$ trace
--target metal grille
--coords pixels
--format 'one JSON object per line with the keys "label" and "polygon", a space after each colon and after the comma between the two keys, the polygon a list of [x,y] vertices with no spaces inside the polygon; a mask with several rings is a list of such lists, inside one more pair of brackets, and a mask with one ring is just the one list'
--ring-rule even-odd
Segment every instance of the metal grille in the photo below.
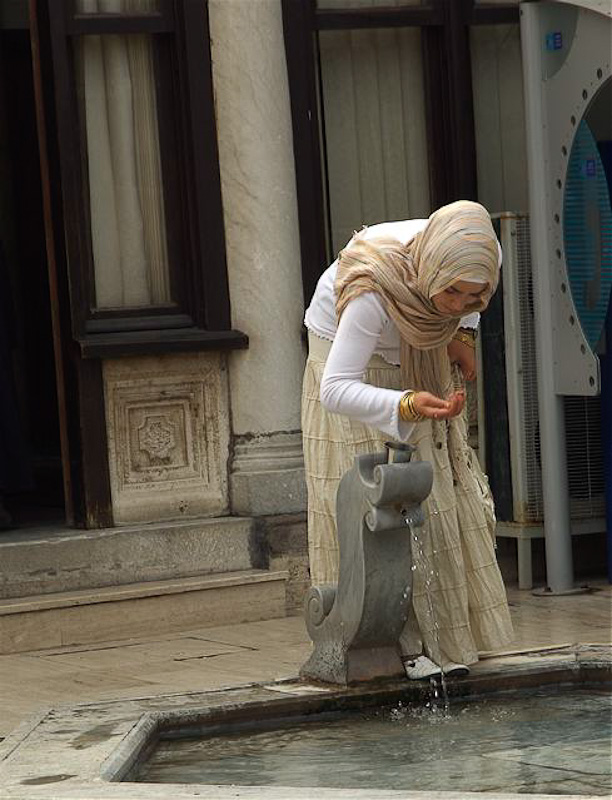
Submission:
{"label": "metal grille", "polygon": [[[523,435],[525,439],[525,464],[527,495],[527,504],[524,521],[537,522],[543,519],[540,443],[538,417],[536,356],[529,221],[524,216],[516,220],[517,269],[519,306],[521,326],[520,333],[520,343],[523,371],[523,394],[524,428],[522,432],[511,432],[511,435]],[[566,430],[566,441],[571,519],[599,518],[605,514],[605,491],[603,453],[601,430],[601,397],[566,397],[564,401]]]}
{"label": "metal grille", "polygon": [[543,508],[538,407],[535,330],[530,241],[530,230],[528,218],[522,216],[516,220],[517,292],[519,304],[520,330],[520,348],[523,372],[523,410],[524,426],[522,432],[512,432],[511,435],[523,435],[524,442],[527,501],[524,511],[525,522],[538,521],[543,520]]}
{"label": "metal grille", "polygon": [[601,517],[605,515],[604,455],[602,441],[601,403],[598,397],[564,397],[570,506],[571,518],[588,518]]}

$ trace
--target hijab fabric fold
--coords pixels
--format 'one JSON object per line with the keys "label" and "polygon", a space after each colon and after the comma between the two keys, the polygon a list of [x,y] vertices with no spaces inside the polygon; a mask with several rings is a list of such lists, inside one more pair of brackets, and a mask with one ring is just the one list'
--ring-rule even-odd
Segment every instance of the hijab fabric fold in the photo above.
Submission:
{"label": "hijab fabric fold", "polygon": [[[349,244],[339,254],[335,288],[338,321],[347,304],[362,293],[375,291],[401,334],[400,355],[402,382],[406,389],[426,390],[440,397],[448,397],[454,388],[447,347],[465,314],[485,309],[499,281],[499,256],[498,243],[488,212],[480,204],[469,201],[458,201],[439,209],[430,216],[425,228],[405,245],[391,237],[364,238],[365,229],[355,235]],[[485,284],[486,288],[473,304],[456,316],[446,315],[435,308],[431,298],[461,280]]]}

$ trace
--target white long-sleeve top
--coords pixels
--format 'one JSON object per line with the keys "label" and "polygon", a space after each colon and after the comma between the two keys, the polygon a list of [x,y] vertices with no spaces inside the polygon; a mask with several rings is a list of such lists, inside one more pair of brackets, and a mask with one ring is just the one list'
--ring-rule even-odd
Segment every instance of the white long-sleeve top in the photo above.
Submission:
{"label": "white long-sleeve top", "polygon": [[[410,436],[415,424],[399,419],[399,401],[408,387],[400,391],[376,387],[363,382],[368,363],[373,354],[379,355],[390,364],[400,365],[400,337],[398,328],[388,315],[379,296],[373,292],[364,293],[348,303],[338,326],[336,317],[334,284],[337,268],[337,259],[321,276],[304,320],[306,327],[317,336],[332,341],[321,384],[321,401],[326,410],[347,415],[378,429],[397,440],[406,441]],[[373,225],[364,232],[366,238],[384,235],[394,237],[406,245],[426,224],[428,220],[418,219]],[[478,327],[480,315],[476,312],[461,319],[461,327]]]}

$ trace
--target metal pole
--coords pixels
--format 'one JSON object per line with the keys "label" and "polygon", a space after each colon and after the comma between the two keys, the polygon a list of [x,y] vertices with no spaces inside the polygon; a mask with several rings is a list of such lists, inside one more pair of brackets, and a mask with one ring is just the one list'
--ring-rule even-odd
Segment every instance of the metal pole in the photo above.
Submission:
{"label": "metal pole", "polygon": [[548,591],[557,594],[573,593],[574,586],[565,437],[565,427],[563,398],[556,394],[554,367],[554,318],[551,300],[551,264],[548,231],[552,223],[551,214],[547,201],[547,188],[549,182],[546,140],[547,130],[542,94],[542,46],[537,4],[522,4],[520,12],[527,129],[527,147],[535,319],[539,420],[542,472],[546,564]]}

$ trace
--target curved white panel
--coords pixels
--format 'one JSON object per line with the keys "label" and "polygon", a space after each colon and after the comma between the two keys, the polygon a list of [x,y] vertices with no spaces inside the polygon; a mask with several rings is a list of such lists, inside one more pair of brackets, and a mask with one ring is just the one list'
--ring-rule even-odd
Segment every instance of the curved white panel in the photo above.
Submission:
{"label": "curved white panel", "polygon": [[548,269],[548,297],[540,294],[540,302],[550,302],[548,313],[552,330],[549,353],[542,352],[539,357],[553,361],[555,393],[559,395],[594,395],[600,392],[599,360],[578,322],[580,316],[572,298],[566,262],[563,213],[569,161],[577,131],[595,96],[611,75],[612,21],[588,10],[572,8],[569,3],[547,2],[522,6],[538,13],[526,15],[524,46],[529,41],[527,80],[531,82],[531,126],[527,133],[532,153],[541,159],[539,176],[530,175],[530,192],[532,199],[532,239],[534,246],[534,269]]}
{"label": "curved white panel", "polygon": [[612,17],[612,0],[557,0],[559,2],[578,7],[611,17]]}

